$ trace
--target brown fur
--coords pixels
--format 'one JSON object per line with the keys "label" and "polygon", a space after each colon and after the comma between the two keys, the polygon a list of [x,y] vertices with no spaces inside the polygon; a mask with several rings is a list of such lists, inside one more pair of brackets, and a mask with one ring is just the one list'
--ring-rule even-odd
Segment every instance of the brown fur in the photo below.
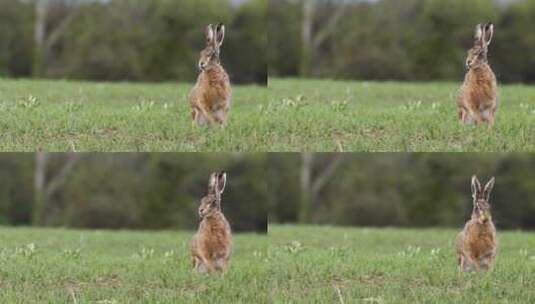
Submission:
{"label": "brown fur", "polygon": [[192,109],[192,119],[199,125],[214,125],[225,126],[231,106],[231,86],[229,77],[225,70],[220,63],[220,47],[223,42],[225,29],[223,25],[219,25],[215,28],[210,24],[206,30],[206,39],[207,43],[206,47],[201,53],[199,63],[199,69],[201,70],[196,83],[190,94],[189,98]]}
{"label": "brown fur", "polygon": [[217,173],[213,173],[210,178],[208,194],[201,199],[201,204],[199,208],[199,214],[202,219],[197,232],[193,238],[191,245],[192,262],[194,269],[201,273],[210,272],[208,273],[221,272],[227,270],[231,251],[232,238],[230,225],[221,210],[221,195],[224,189],[226,178],[226,174],[222,172]]}
{"label": "brown fur", "polygon": [[471,218],[466,224],[462,232],[457,236],[456,243],[456,249],[459,271],[467,271],[471,270],[480,271],[485,271],[490,270],[495,262],[497,250],[496,231],[490,212],[489,197],[494,184],[494,178],[482,189],[477,177],[473,175],[472,180],[472,190],[474,203],[474,207]]}
{"label": "brown fur", "polygon": [[465,76],[465,80],[459,91],[457,102],[459,120],[465,124],[470,124],[474,122],[477,124],[482,124],[488,122],[490,127],[493,125],[498,105],[498,97],[496,77],[488,63],[487,55],[488,53],[488,46],[492,39],[494,27],[490,22],[487,25],[477,25],[474,47],[468,53],[466,64],[468,71]]}

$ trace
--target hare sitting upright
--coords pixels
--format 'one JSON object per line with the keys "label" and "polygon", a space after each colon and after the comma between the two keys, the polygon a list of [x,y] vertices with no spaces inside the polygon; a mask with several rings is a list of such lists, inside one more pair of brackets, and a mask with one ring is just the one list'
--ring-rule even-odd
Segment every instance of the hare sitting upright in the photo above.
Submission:
{"label": "hare sitting upright", "polygon": [[226,181],[226,173],[222,172],[212,173],[209,181],[208,190],[208,194],[201,199],[201,203],[199,209],[199,214],[201,221],[197,232],[192,241],[191,247],[192,259],[194,269],[201,273],[206,273],[221,272],[227,268],[231,250],[231,228],[221,209],[221,195],[225,187]]}
{"label": "hare sitting upright", "polygon": [[488,46],[490,45],[494,31],[494,26],[491,22],[486,24],[479,24],[476,29],[474,47],[468,51],[468,56],[466,62],[467,71],[464,82],[460,89],[457,102],[458,108],[458,115],[461,122],[465,124],[473,124],[471,123],[482,124],[487,121],[491,128],[494,123],[495,115],[498,106],[497,85],[496,77],[488,63]]}
{"label": "hare sitting upright", "polygon": [[223,42],[225,35],[225,26],[221,23],[216,27],[210,24],[206,29],[206,48],[201,52],[198,67],[200,71],[197,81],[189,96],[192,109],[192,114],[193,121],[202,126],[207,125],[209,126],[214,125],[224,126],[227,120],[231,105],[231,86],[228,75],[220,63],[220,48]]}
{"label": "hare sitting upright", "polygon": [[472,176],[472,183],[473,209],[470,221],[466,223],[463,231],[458,235],[456,243],[456,249],[459,267],[459,271],[468,271],[472,270],[481,271],[486,271],[490,269],[495,262],[497,250],[496,231],[490,212],[489,197],[495,182],[495,178],[493,178],[487,183],[483,189],[476,176]]}

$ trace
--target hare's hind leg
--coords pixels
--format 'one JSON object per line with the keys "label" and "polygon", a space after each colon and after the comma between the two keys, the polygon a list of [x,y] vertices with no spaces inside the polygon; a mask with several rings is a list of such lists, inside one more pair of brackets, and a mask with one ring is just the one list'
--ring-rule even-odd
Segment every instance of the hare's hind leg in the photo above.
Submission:
{"label": "hare's hind leg", "polygon": [[200,259],[198,257],[194,256],[192,258],[192,264],[193,268],[197,270],[200,266],[202,263]]}
{"label": "hare's hind leg", "polygon": [[475,117],[471,112],[469,108],[463,106],[459,108],[458,113],[459,123],[464,126],[466,126],[473,125],[475,122]]}
{"label": "hare's hind leg", "polygon": [[205,264],[201,263],[200,263],[198,267],[195,269],[201,274],[205,274],[209,272],[208,268]]}
{"label": "hare's hind leg", "polygon": [[198,272],[201,273],[206,273],[206,271],[207,271],[205,266],[201,259],[197,256],[193,256],[192,259],[193,269]]}
{"label": "hare's hind leg", "polygon": [[201,125],[203,120],[202,113],[198,106],[192,106],[191,115],[193,124]]}
{"label": "hare's hind leg", "polygon": [[465,125],[468,124],[468,110],[466,106],[463,90],[462,88],[461,88],[458,93],[457,98],[458,118],[459,121],[461,125]]}
{"label": "hare's hind leg", "polygon": [[459,120],[461,125],[467,125],[471,124],[471,119],[469,115],[469,113],[466,108],[461,108],[459,111]]}
{"label": "hare's hind leg", "polygon": [[225,272],[228,268],[228,258],[224,257],[220,257],[214,260],[214,267],[216,271],[221,272]]}
{"label": "hare's hind leg", "polygon": [[461,124],[463,124],[463,125],[467,123],[467,109],[464,104],[463,100],[461,96],[459,96],[458,99],[457,103],[458,113],[458,119]]}
{"label": "hare's hind leg", "polygon": [[475,111],[471,110],[472,117],[473,117],[476,123],[476,125],[480,125],[484,124],[485,121],[483,116],[481,112],[478,110]]}
{"label": "hare's hind leg", "polygon": [[485,120],[481,111],[481,110],[478,105],[471,103],[470,103],[467,105],[468,109],[467,109],[469,114],[475,121],[476,125],[480,125],[484,123],[484,119]]}
{"label": "hare's hind leg", "polygon": [[202,273],[212,273],[215,271],[213,263],[213,261],[209,258],[206,257],[209,256],[209,253],[201,251],[197,258],[199,258],[201,263],[200,262],[199,272]]}
{"label": "hare's hind leg", "polygon": [[202,115],[205,121],[209,126],[213,125],[217,123],[216,119],[214,118],[212,113],[203,105],[199,107],[202,113]]}
{"label": "hare's hind leg", "polygon": [[209,125],[209,123],[205,116],[199,113],[199,114],[196,120],[196,124],[199,126],[204,127]]}
{"label": "hare's hind leg", "polygon": [[209,261],[201,257],[197,256],[195,257],[194,258],[194,268],[197,272],[201,274],[210,273],[214,272],[214,271],[213,267]]}
{"label": "hare's hind leg", "polygon": [[219,100],[214,106],[211,110],[212,110],[212,114],[214,119],[219,126],[223,127],[225,126],[227,121],[228,115],[230,111],[229,101],[225,100]]}
{"label": "hare's hind leg", "polygon": [[229,110],[228,108],[224,108],[226,109],[221,109],[215,112],[214,115],[214,119],[217,123],[218,124],[223,127],[225,126],[227,121]]}
{"label": "hare's hind leg", "polygon": [[460,253],[458,257],[459,273],[462,273],[472,271],[474,267],[477,271],[477,265],[467,256],[463,253]]}
{"label": "hare's hind leg", "polygon": [[489,271],[492,267],[495,257],[495,256],[492,252],[488,252],[490,253],[486,254],[479,259],[480,270],[485,271]]}
{"label": "hare's hind leg", "polygon": [[465,261],[466,263],[464,256],[461,254],[459,254],[458,257],[458,271],[459,273],[463,273],[465,270]]}
{"label": "hare's hind leg", "polygon": [[465,122],[465,113],[463,109],[461,108],[459,108],[458,113],[458,119],[461,124],[464,124]]}
{"label": "hare's hind leg", "polygon": [[197,103],[193,108],[192,112],[192,116],[193,120],[197,125],[202,126],[208,125],[212,125],[216,122],[215,121],[211,114],[201,103]]}
{"label": "hare's hind leg", "polygon": [[494,107],[489,111],[488,120],[490,129],[491,128],[494,126],[495,121],[495,117],[497,109],[498,108]]}

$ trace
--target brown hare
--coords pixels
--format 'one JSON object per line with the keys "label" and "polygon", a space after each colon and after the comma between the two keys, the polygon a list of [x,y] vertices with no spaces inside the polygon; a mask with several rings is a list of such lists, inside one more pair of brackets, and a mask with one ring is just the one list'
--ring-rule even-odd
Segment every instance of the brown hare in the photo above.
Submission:
{"label": "brown hare", "polygon": [[231,228],[221,209],[221,195],[224,190],[226,182],[226,173],[222,172],[217,172],[212,174],[209,180],[208,190],[208,194],[201,199],[201,203],[198,210],[201,221],[197,232],[193,238],[191,246],[192,260],[194,269],[201,273],[211,273],[225,271],[228,265],[231,249]]}
{"label": "brown hare", "polygon": [[496,231],[490,212],[489,197],[495,182],[494,176],[483,189],[476,176],[472,176],[472,183],[473,211],[470,219],[465,225],[464,229],[458,236],[456,242],[456,250],[458,261],[459,271],[468,271],[472,270],[479,271],[486,271],[490,269],[495,262],[497,250]]}
{"label": "brown hare", "polygon": [[460,89],[457,102],[459,120],[464,124],[482,124],[488,121],[489,127],[493,126],[498,105],[497,86],[496,77],[488,63],[488,46],[490,45],[494,32],[494,26],[491,22],[486,24],[479,24],[476,29],[474,45],[468,52],[468,56],[466,62],[467,71],[464,82]]}
{"label": "brown hare", "polygon": [[189,96],[192,109],[192,118],[195,123],[202,126],[210,126],[214,125],[225,126],[231,106],[231,86],[229,77],[225,70],[220,63],[220,48],[223,42],[225,35],[225,27],[222,23],[215,27],[211,24],[206,27],[206,48],[201,52],[198,67],[200,71],[197,81]]}

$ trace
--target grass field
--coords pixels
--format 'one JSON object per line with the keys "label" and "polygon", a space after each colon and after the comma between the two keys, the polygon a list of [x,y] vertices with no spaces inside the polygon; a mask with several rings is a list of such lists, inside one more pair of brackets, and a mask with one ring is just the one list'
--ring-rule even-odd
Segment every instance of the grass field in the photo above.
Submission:
{"label": "grass field", "polygon": [[57,81],[1,80],[0,85],[0,151],[29,151],[42,150],[60,152],[74,149],[78,151],[140,151],[145,152],[180,151],[245,151],[254,150],[267,144],[261,137],[266,125],[258,126],[258,121],[265,121],[258,108],[267,102],[267,88],[253,86],[235,87],[231,121],[227,130],[198,128],[192,125],[189,104],[186,99],[193,84],[112,84]]}
{"label": "grass field", "polygon": [[235,249],[232,258],[231,270],[223,276],[210,276],[194,274],[191,270],[189,251],[189,244],[191,233],[167,232],[150,233],[146,232],[103,232],[1,228],[0,233],[0,303],[98,303],[102,304],[123,303],[266,303],[267,288],[265,280],[267,269],[265,260],[268,241],[266,236],[244,234],[235,236],[234,242]]}
{"label": "grass field", "polygon": [[277,303],[535,303],[535,234],[515,232],[499,232],[498,237],[500,244],[497,263],[493,271],[487,274],[458,274],[453,249],[453,241],[458,231],[452,230],[355,229],[349,228],[271,226],[269,255],[272,262],[272,286],[269,296]]}
{"label": "grass field", "polygon": [[[423,84],[356,82],[285,80],[270,80],[270,89],[275,96],[270,97],[271,104],[279,102],[278,111],[272,115],[277,125],[284,128],[282,134],[289,134],[284,140],[286,147],[302,147],[307,150],[316,151],[412,151],[417,152],[496,151],[535,151],[535,87],[519,86],[504,86],[500,88],[500,106],[494,131],[484,128],[465,127],[458,124],[455,97],[460,83],[431,83]],[[284,150],[285,146],[274,144],[277,149]]]}
{"label": "grass field", "polygon": [[235,235],[231,269],[223,276],[198,275],[191,271],[189,252],[190,232],[121,232],[1,228],[0,233],[0,303],[305,303],[534,303],[535,297],[535,234],[515,232],[499,232],[500,249],[495,269],[487,274],[458,274],[452,246],[457,230],[443,230],[363,229],[297,226],[270,226],[270,236],[247,234]]}
{"label": "grass field", "polygon": [[348,82],[319,80],[271,79],[269,89],[255,86],[235,87],[232,113],[226,130],[194,127],[191,122],[189,106],[185,99],[192,84],[108,84],[58,81],[0,80],[0,151],[66,151],[73,148],[78,151],[268,151],[426,151],[535,151],[535,87],[521,86],[501,86],[501,104],[495,129],[464,127],[457,123],[454,97],[459,83],[435,83],[421,84]]}

